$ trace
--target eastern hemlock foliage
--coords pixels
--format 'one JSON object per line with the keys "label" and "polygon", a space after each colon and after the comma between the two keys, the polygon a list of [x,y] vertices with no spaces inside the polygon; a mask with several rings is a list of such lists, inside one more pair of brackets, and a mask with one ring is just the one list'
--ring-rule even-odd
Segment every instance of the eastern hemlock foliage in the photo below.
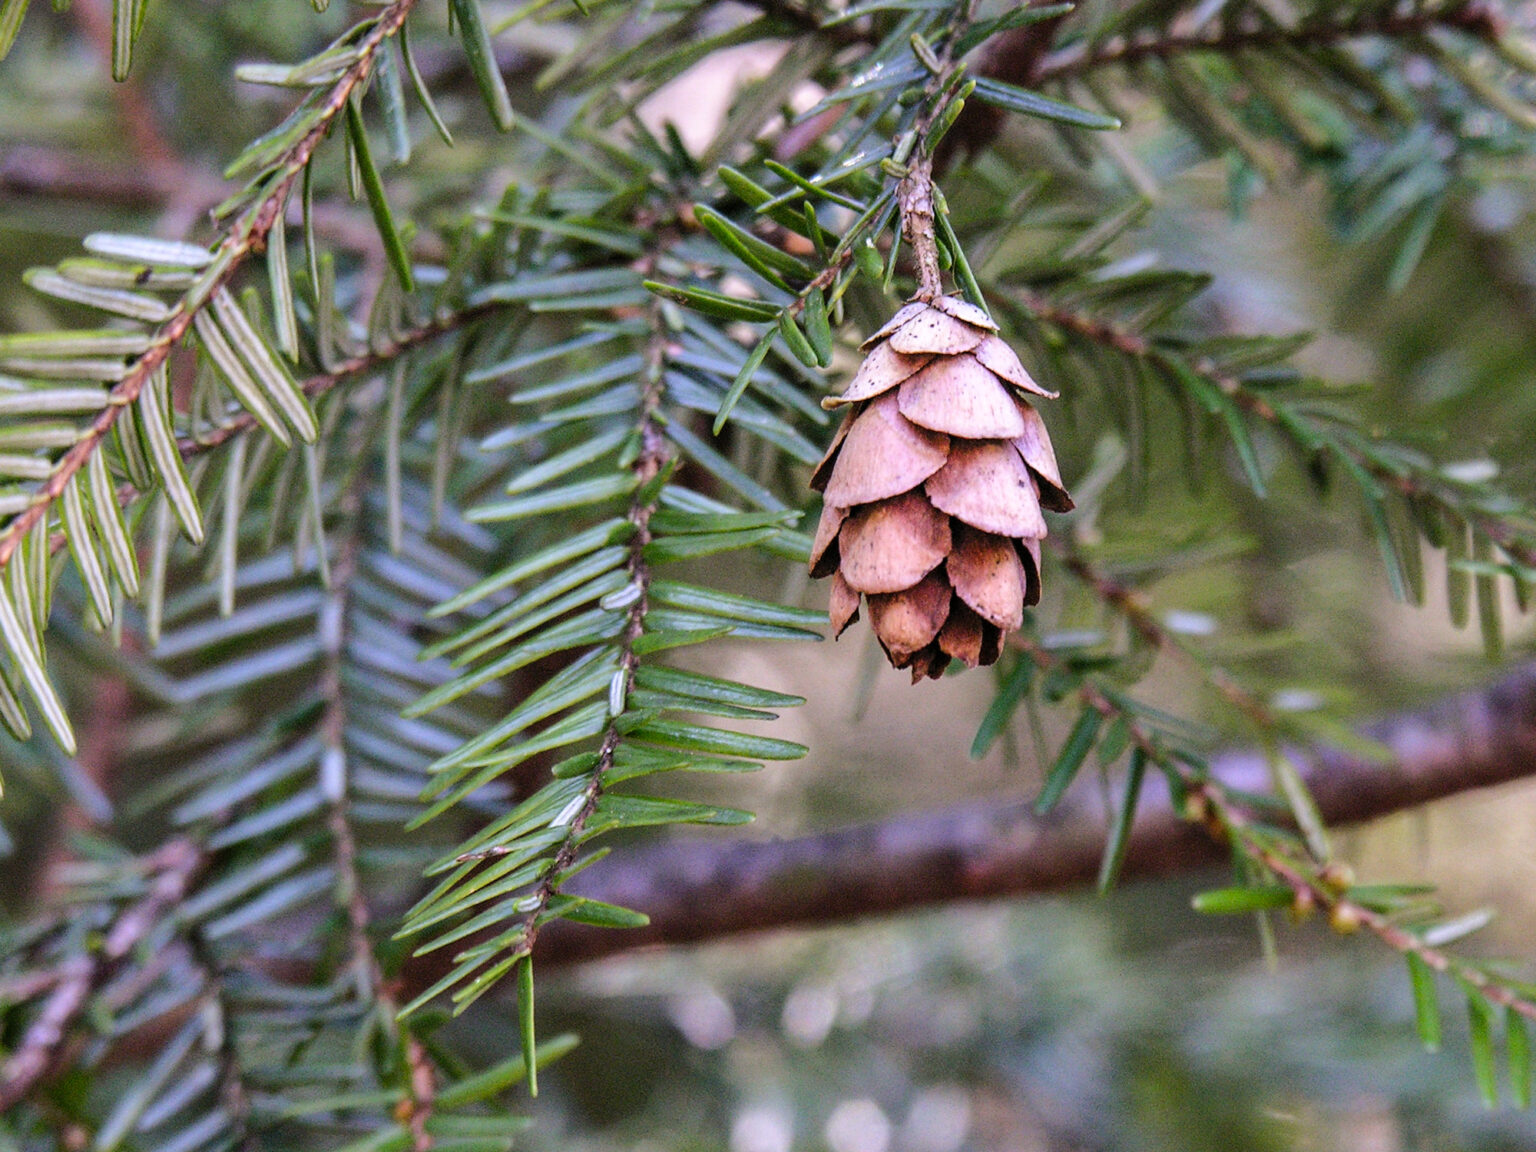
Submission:
{"label": "eastern hemlock foliage", "polygon": [[[62,138],[62,116],[121,119],[121,139],[32,157],[3,177],[19,195],[99,198],[108,227],[31,236],[0,334],[0,701],[7,794],[0,816],[26,846],[58,840],[15,896],[1,966],[0,1129],[15,1146],[117,1149],[505,1147],[527,1124],[516,1086],[575,1043],[542,1030],[533,1002],[540,935],[574,923],[622,932],[648,919],[568,883],[640,828],[750,820],[677,784],[675,773],[741,774],[806,752],[762,722],[803,701],[711,665],[713,641],[782,642],[812,661],[827,620],[801,574],[831,574],[838,628],[865,602],[891,660],[937,678],[952,657],[991,695],[972,753],[1030,727],[1040,748],[1042,813],[1094,766],[1110,787],[1101,886],[1114,884],[1149,777],[1232,855],[1235,881],[1196,900],[1204,913],[1322,912],[1338,932],[1365,930],[1405,957],[1423,1042],[1439,1044],[1443,995],[1466,1000],[1479,1090],[1527,1103],[1532,989],[1514,973],[1446,950],[1482,920],[1447,920],[1419,887],[1360,883],[1337,860],[1297,759],[1303,745],[1391,756],[1347,727],[1348,711],[1278,685],[1149,606],[1153,586],[1242,551],[1272,523],[1345,510],[1390,595],[1416,605],[1442,584],[1451,622],[1477,625],[1495,658],[1536,577],[1536,520],[1491,467],[1442,448],[1304,368],[1306,338],[1240,332],[1208,298],[1209,276],[1143,254],[1164,184],[1218,171],[1234,214],[1299,187],[1338,238],[1387,252],[1371,291],[1409,291],[1436,235],[1464,227],[1469,204],[1530,161],[1536,52],[1499,4],[1468,2],[959,4],[941,0],[380,4],[366,13],[115,0],[67,14],[0,0],[0,93]],[[677,128],[655,102],[726,58],[754,61],[720,113]],[[490,995],[516,1004],[519,1027],[492,1064],[456,1053],[452,1020]],[[1272,770],[1268,796],[1225,784],[1208,766],[1221,736],[1257,745]],[[1152,707],[1138,685],[1157,661],[1204,685],[1189,717]],[[845,389],[854,408],[839,442],[821,400]]]}

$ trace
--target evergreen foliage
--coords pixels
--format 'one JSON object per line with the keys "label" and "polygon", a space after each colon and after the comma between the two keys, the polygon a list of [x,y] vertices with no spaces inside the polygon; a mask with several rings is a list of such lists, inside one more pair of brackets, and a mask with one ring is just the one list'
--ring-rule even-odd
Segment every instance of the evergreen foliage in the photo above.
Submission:
{"label": "evergreen foliage", "polygon": [[[1047,411],[1078,508],[1045,541],[1045,578],[1090,596],[1110,625],[1087,634],[1053,628],[1050,595],[1009,644],[972,753],[985,754],[1021,709],[1047,703],[1066,718],[1038,797],[1043,812],[1095,763],[1116,783],[1100,884],[1114,884],[1144,781],[1160,774],[1184,813],[1232,851],[1236,882],[1198,898],[1204,913],[1322,912],[1338,932],[1365,930],[1405,957],[1424,1043],[1438,1044],[1443,993],[1467,1001],[1477,1084],[1492,1099],[1502,1070],[1528,1102],[1531,986],[1449,949],[1481,920],[1445,919],[1420,888],[1357,883],[1337,861],[1288,748],[1315,741],[1374,751],[1328,710],[1283,710],[1149,610],[1142,589],[1203,559],[1197,541],[1113,532],[1117,509],[1260,498],[1297,473],[1325,500],[1360,511],[1394,597],[1424,602],[1427,559],[1445,564],[1450,616],[1500,652],[1505,588],[1525,607],[1536,575],[1536,519],[1515,494],[1363,419],[1346,392],[1296,366],[1304,339],[1230,332],[1201,300],[1208,276],[1121,257],[1163,179],[1217,158],[1235,210],[1298,176],[1315,175],[1343,238],[1394,244],[1384,290],[1407,287],[1437,228],[1486,179],[1532,150],[1536,53],[1499,7],[1484,0],[993,5],[969,0],[706,0],[389,1],[356,15],[316,0],[313,13],[271,8],[273,26],[222,29],[273,62],[244,63],[227,119],[186,91],[232,184],[203,243],[100,231],[26,276],[28,328],[0,336],[0,706],[9,804],[70,797],[91,820],[35,901],[8,925],[0,968],[0,1138],[19,1148],[505,1148],[524,1124],[513,1087],[574,1043],[537,1028],[533,959],[540,932],[558,920],[622,931],[646,915],[564,891],[616,835],[663,824],[738,825],[748,813],[670,794],[667,773],[741,773],[806,751],[758,725],[799,698],[700,671],[687,651],[724,637],[809,644],[826,625],[789,578],[809,557],[806,481],[833,433],[821,403],[915,282],[900,188],[916,179],[931,196],[936,260],[953,289],[987,311],[1069,415]],[[1159,654],[1189,663],[1273,766],[1273,795],[1237,793],[1209,773],[1210,732],[1144,703],[1135,686]],[[126,84],[196,76],[211,15],[190,4],[112,0],[110,72]],[[752,44],[773,64],[741,89],[706,144],[647,127],[639,106],[701,61]],[[501,1064],[469,1067],[438,1032],[490,992],[517,997],[522,1027]],[[83,770],[103,683],[125,685],[128,739],[109,800]],[[0,0],[3,67],[42,67],[65,15]],[[1151,172],[1122,136],[1158,116],[1178,131]],[[350,199],[369,212],[378,237],[339,245],[331,208]],[[155,1040],[125,1074],[113,1054],[148,1031]],[[1148,489],[1171,465],[1188,480],[1188,497]]]}

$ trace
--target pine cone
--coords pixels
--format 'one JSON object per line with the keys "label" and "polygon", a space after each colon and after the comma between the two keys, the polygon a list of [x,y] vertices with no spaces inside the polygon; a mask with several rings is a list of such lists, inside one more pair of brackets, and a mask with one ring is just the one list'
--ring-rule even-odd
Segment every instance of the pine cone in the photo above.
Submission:
{"label": "pine cone", "polygon": [[939,676],[953,658],[971,667],[997,661],[1004,634],[1021,627],[1024,607],[1039,602],[1041,540],[1047,532],[1041,508],[1064,513],[1074,507],[1062,483],[1044,422],[1022,393],[1054,397],[1031,379],[983,309],[954,297],[940,297],[930,303],[912,300],[862,346],[868,354],[843,395],[823,402],[826,407],[850,406],[827,454],[812,476],[812,487],[825,496],[812,551],[811,574],[834,577],[829,615],[838,636],[858,617],[861,595],[868,599],[872,625],[893,666],[912,669],[913,680]]}

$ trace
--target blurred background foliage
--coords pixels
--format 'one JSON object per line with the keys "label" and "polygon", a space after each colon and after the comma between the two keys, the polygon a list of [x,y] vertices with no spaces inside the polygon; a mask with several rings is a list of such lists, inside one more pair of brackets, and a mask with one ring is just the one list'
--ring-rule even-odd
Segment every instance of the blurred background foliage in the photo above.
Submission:
{"label": "blurred background foliage", "polygon": [[[578,1030],[586,1043],[547,1075],[525,1146],[537,1149],[926,1152],[1140,1149],[1494,1150],[1536,1147],[1536,1122],[1478,1105],[1454,1009],[1444,1056],[1419,1052],[1401,962],[1366,942],[1283,926],[1272,969],[1248,920],[1200,920],[1187,900],[1209,877],[1127,886],[1113,895],[942,910],[893,920],[625,957],[543,977],[542,1031]],[[1270,182],[1232,153],[1210,157],[1155,99],[1129,99],[1115,157],[1079,156],[1047,127],[1019,122],[945,184],[961,224],[998,212],[1000,190],[1042,180],[1040,200],[988,266],[1024,265],[1043,239],[1151,192],[1144,214],[1107,251],[1113,266],[1175,268],[1213,277],[1188,314],[1218,331],[1316,335],[1296,356],[1364,420],[1527,497],[1536,489],[1536,166],[1515,149],[1475,156],[1428,226],[1420,258],[1404,272],[1402,225],[1364,236],[1326,176],[1277,154]],[[1179,558],[1144,588],[1156,615],[1261,696],[1344,720],[1415,705],[1494,675],[1476,631],[1447,624],[1442,570],[1430,565],[1425,608],[1393,602],[1368,530],[1348,492],[1324,496],[1261,429],[1255,439],[1270,493],[1254,498],[1224,444],[1199,499],[1191,500],[1177,411],[1154,392],[1137,446],[1103,419],[1113,395],[1072,378],[1047,416],[1071,488],[1109,493],[1065,530],[1122,570]],[[127,89],[111,85],[89,0],[65,15],[33,11],[0,79],[0,330],[47,327],[41,303],[18,287],[24,268],[74,253],[80,235],[99,229],[212,237],[203,212],[221,196],[218,169],[283,113],[286,95],[233,80],[235,62],[298,59],[322,46],[357,14],[339,1],[318,14],[292,0],[155,0]],[[1020,716],[989,756],[972,764],[964,754],[992,693],[985,673],[910,690],[859,631],[819,649],[728,644],[695,659],[714,671],[809,698],[771,731],[810,746],[808,758],[757,775],[679,785],[678,794],[755,810],[757,825],[728,834],[779,838],[973,797],[1030,797],[1071,718]],[[1479,947],[1528,959],[1536,923],[1536,786],[1515,784],[1341,835],[1342,854],[1370,879],[1435,882],[1452,909],[1496,904],[1502,913]],[[544,148],[526,134],[494,135],[457,49],[425,36],[419,59],[457,143],[451,150],[423,131],[411,166],[388,176],[395,210],[426,225],[450,226],[535,172]],[[772,50],[756,45],[706,60],[642,107],[644,119],[702,141]],[[60,795],[8,770],[7,826],[21,848],[5,878],[14,903],[33,887]],[[558,125],[562,98],[530,83],[569,35],[562,24],[520,23],[497,43],[518,107]],[[1216,742],[1245,741],[1250,733],[1179,661],[1148,663],[1137,688],[1146,701],[1210,726]],[[358,299],[382,259],[364,207],[330,196],[318,225],[341,254],[340,301]],[[1097,599],[1056,571],[1038,615],[1041,633],[1112,640],[1116,627]],[[506,1055],[512,1010],[501,1003],[454,1026],[465,1050],[489,1060]],[[793,570],[754,568],[738,581],[766,595],[816,600]],[[1529,655],[1530,628],[1509,609],[1506,658]],[[442,7],[427,3],[413,19],[442,26]],[[1145,481],[1131,477],[1131,455],[1145,451]],[[484,5],[493,27],[512,4]],[[322,182],[342,182],[334,153]],[[158,137],[134,134],[146,114]]]}

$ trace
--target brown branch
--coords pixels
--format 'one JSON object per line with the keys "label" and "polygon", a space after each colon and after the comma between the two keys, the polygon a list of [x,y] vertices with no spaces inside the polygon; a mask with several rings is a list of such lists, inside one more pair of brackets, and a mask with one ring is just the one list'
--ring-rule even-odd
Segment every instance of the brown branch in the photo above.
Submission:
{"label": "brown branch", "polygon": [[[1077,788],[1047,817],[1034,816],[1029,800],[978,803],[772,843],[673,838],[623,852],[572,882],[569,892],[646,911],[650,926],[622,932],[553,924],[543,936],[539,960],[545,964],[578,962],[647,945],[695,943],[745,932],[833,923],[956,901],[1020,896],[1082,887],[1094,881],[1104,849],[1106,818],[1097,788]],[[1368,725],[1364,732],[1393,752],[1391,763],[1379,764],[1331,748],[1293,754],[1327,823],[1356,824],[1448,796],[1536,775],[1536,665],[1526,665],[1490,687]],[[1226,850],[1174,809],[1160,780],[1149,776],[1122,875],[1142,877],[1177,873],[1225,859]],[[1235,751],[1214,757],[1211,774],[1232,789],[1264,793],[1270,784],[1270,766],[1259,751]]]}
{"label": "brown branch", "polygon": [[[1032,63],[1027,79],[1034,84],[1076,76],[1103,66],[1132,64],[1150,58],[1166,59],[1173,56],[1194,53],[1236,54],[1244,51],[1286,47],[1302,49],[1325,46],[1349,40],[1376,37],[1395,39],[1410,38],[1440,28],[1459,31],[1487,42],[1497,42],[1505,33],[1505,21],[1491,2],[1476,0],[1452,10],[1426,9],[1402,13],[1363,13],[1347,20],[1306,22],[1290,28],[1275,25],[1223,26],[1213,33],[1171,34],[1160,33],[1133,39],[1115,37],[1096,44],[1079,43],[1043,55]],[[995,61],[1005,58],[1008,46],[1003,43],[991,58]]]}
{"label": "brown branch", "polygon": [[[387,344],[377,345],[366,352],[334,364],[329,370],[308,376],[298,384],[301,390],[311,400],[324,395],[350,377],[379,369],[405,354],[441,336],[455,331],[495,310],[499,305],[491,302],[438,316],[429,322],[405,332]],[[195,437],[183,437],[178,440],[178,447],[183,457],[189,459],[221,445],[236,436],[256,428],[259,424],[249,412],[241,411],[226,422]]]}
{"label": "brown branch", "polygon": [[943,290],[936,236],[936,222],[934,200],[933,160],[925,153],[913,157],[907,172],[898,185],[897,200],[901,216],[903,235],[915,258],[919,287],[914,299],[931,301],[941,295]]}
{"label": "brown branch", "polygon": [[52,992],[12,1053],[0,1065],[0,1115],[4,1115],[26,1098],[36,1083],[47,1074],[91,994],[105,985],[166,913],[182,899],[206,859],[198,846],[186,838],[168,841],[147,861],[153,873],[146,895],[120,913],[107,930],[99,949],[69,956],[60,966]]}
{"label": "brown branch", "polygon": [[[8,196],[53,196],[134,208],[156,206],[177,194],[176,178],[169,173],[151,169],[102,164],[89,157],[58,149],[34,145],[15,145],[0,153],[0,192]],[[215,183],[210,177],[206,194],[207,203],[212,205],[222,198],[224,191],[215,191]]]}

